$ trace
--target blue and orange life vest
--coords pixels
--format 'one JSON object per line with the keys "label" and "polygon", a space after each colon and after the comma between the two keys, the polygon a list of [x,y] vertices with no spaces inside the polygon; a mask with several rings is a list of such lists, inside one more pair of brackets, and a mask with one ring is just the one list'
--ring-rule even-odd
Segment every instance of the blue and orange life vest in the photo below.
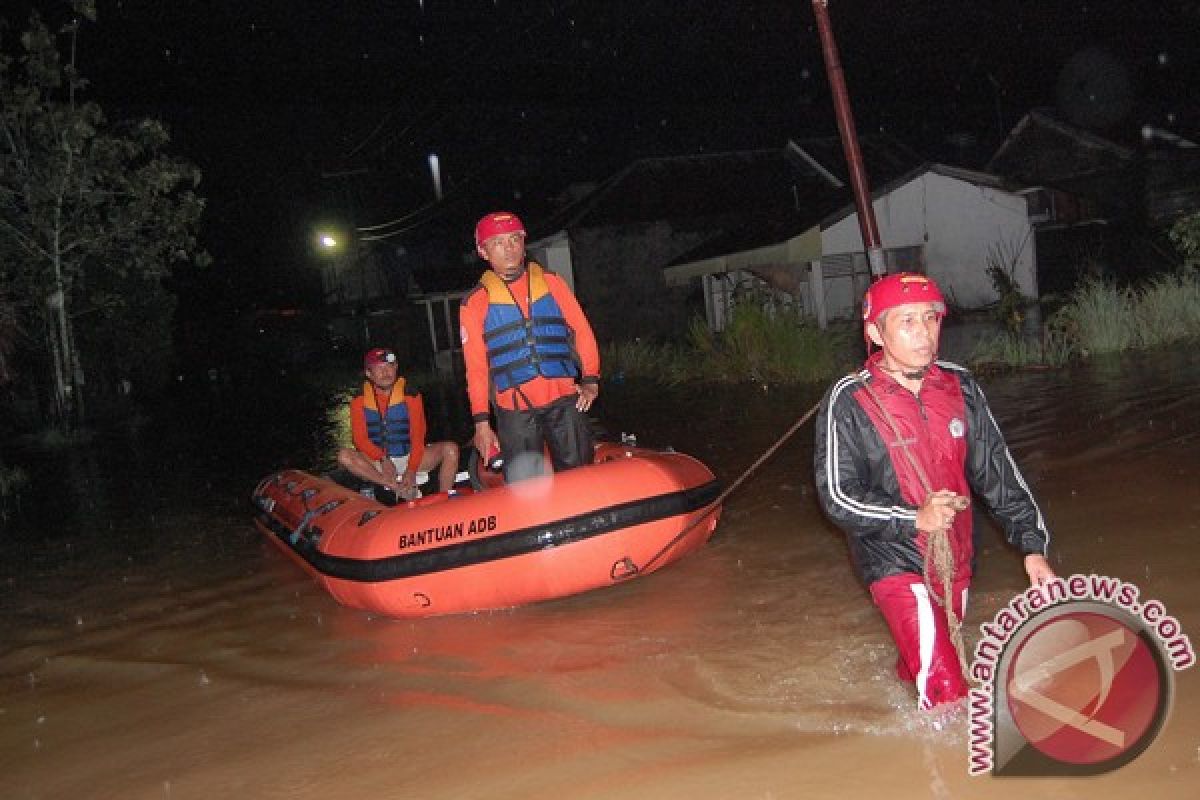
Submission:
{"label": "blue and orange life vest", "polygon": [[503,391],[526,383],[539,375],[548,378],[578,377],[579,371],[572,343],[572,333],[564,318],[561,310],[550,291],[541,266],[532,261],[527,264],[529,293],[529,317],[525,316],[507,284],[493,271],[486,272],[480,281],[489,294],[489,308],[484,323],[484,339],[486,343],[492,383],[497,391]]}
{"label": "blue and orange life vest", "polygon": [[404,394],[405,382],[403,378],[398,378],[391,390],[387,406],[383,413],[378,408],[374,386],[368,381],[363,384],[363,408],[368,436],[375,445],[385,452],[388,457],[400,457],[409,455],[411,448],[409,410]]}

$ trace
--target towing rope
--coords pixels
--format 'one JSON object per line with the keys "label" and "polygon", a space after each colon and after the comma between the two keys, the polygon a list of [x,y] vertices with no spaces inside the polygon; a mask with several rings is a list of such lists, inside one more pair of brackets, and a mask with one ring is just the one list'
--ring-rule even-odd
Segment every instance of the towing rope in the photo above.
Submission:
{"label": "towing rope", "polygon": [[[945,610],[949,635],[965,678],[970,681],[970,665],[967,659],[961,620],[954,611],[952,591],[955,568],[947,531],[927,532],[927,543],[922,576],[929,595]],[[820,406],[819,401],[801,417],[783,434],[727,488],[708,504],[695,512],[696,517],[640,567],[627,558],[614,564],[611,574],[614,581],[627,579],[643,573],[667,553],[767,460],[801,427],[816,414]],[[866,382],[859,378],[860,382],[880,410],[921,482],[927,496],[934,493],[928,477],[900,433],[898,426],[875,392]],[[935,570],[943,583],[941,596],[933,587],[930,576]]]}
{"label": "towing rope", "polygon": [[688,533],[703,520],[749,477],[759,467],[766,461],[801,427],[819,410],[819,401],[801,417],[729,486],[712,501],[695,512],[696,517],[689,523],[674,537],[640,567],[634,565],[627,559],[620,563],[624,571],[618,571],[615,564],[612,572],[614,580],[627,578],[643,573],[668,552]]}

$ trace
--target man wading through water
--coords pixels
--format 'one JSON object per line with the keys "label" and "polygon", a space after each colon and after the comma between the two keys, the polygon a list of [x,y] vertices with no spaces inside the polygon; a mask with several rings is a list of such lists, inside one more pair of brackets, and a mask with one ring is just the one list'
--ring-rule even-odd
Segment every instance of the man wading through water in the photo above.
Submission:
{"label": "man wading through water", "polygon": [[[846,533],[853,562],[885,619],[899,650],[897,673],[901,679],[915,682],[921,710],[961,699],[968,691],[959,627],[966,604],[974,557],[970,496],[974,493],[1002,524],[1008,541],[1022,553],[1031,585],[1041,585],[1055,576],[1046,558],[1049,535],[1038,507],[1007,447],[978,384],[962,366],[936,361],[945,301],[936,283],[922,275],[902,273],[884,277],[868,289],[862,308],[869,355],[861,371],[836,381],[822,402],[816,428],[815,481],[824,511]],[[871,343],[882,350],[870,354]]]}

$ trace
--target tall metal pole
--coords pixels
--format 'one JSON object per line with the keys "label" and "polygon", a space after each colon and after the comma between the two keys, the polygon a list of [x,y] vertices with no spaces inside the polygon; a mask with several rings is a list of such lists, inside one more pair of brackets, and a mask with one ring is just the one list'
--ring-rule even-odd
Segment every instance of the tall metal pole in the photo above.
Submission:
{"label": "tall metal pole", "polygon": [[861,232],[872,276],[876,280],[887,272],[877,225],[873,210],[867,176],[862,159],[842,68],[828,13],[828,0],[812,0],[826,68],[834,104],[836,118],[850,177]]}

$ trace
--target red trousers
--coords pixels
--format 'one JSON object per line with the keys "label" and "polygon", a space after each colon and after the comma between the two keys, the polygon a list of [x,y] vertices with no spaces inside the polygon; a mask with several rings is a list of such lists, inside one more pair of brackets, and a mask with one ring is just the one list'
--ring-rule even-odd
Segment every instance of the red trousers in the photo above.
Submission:
{"label": "red trousers", "polygon": [[[961,669],[957,653],[950,638],[946,610],[931,597],[921,575],[906,573],[886,577],[869,586],[872,598],[883,614],[898,649],[897,674],[903,680],[914,682],[918,693],[918,707],[926,711],[941,703],[957,701],[967,695],[969,687]],[[955,615],[961,620],[965,609],[969,583],[968,578],[954,582],[952,594]]]}

